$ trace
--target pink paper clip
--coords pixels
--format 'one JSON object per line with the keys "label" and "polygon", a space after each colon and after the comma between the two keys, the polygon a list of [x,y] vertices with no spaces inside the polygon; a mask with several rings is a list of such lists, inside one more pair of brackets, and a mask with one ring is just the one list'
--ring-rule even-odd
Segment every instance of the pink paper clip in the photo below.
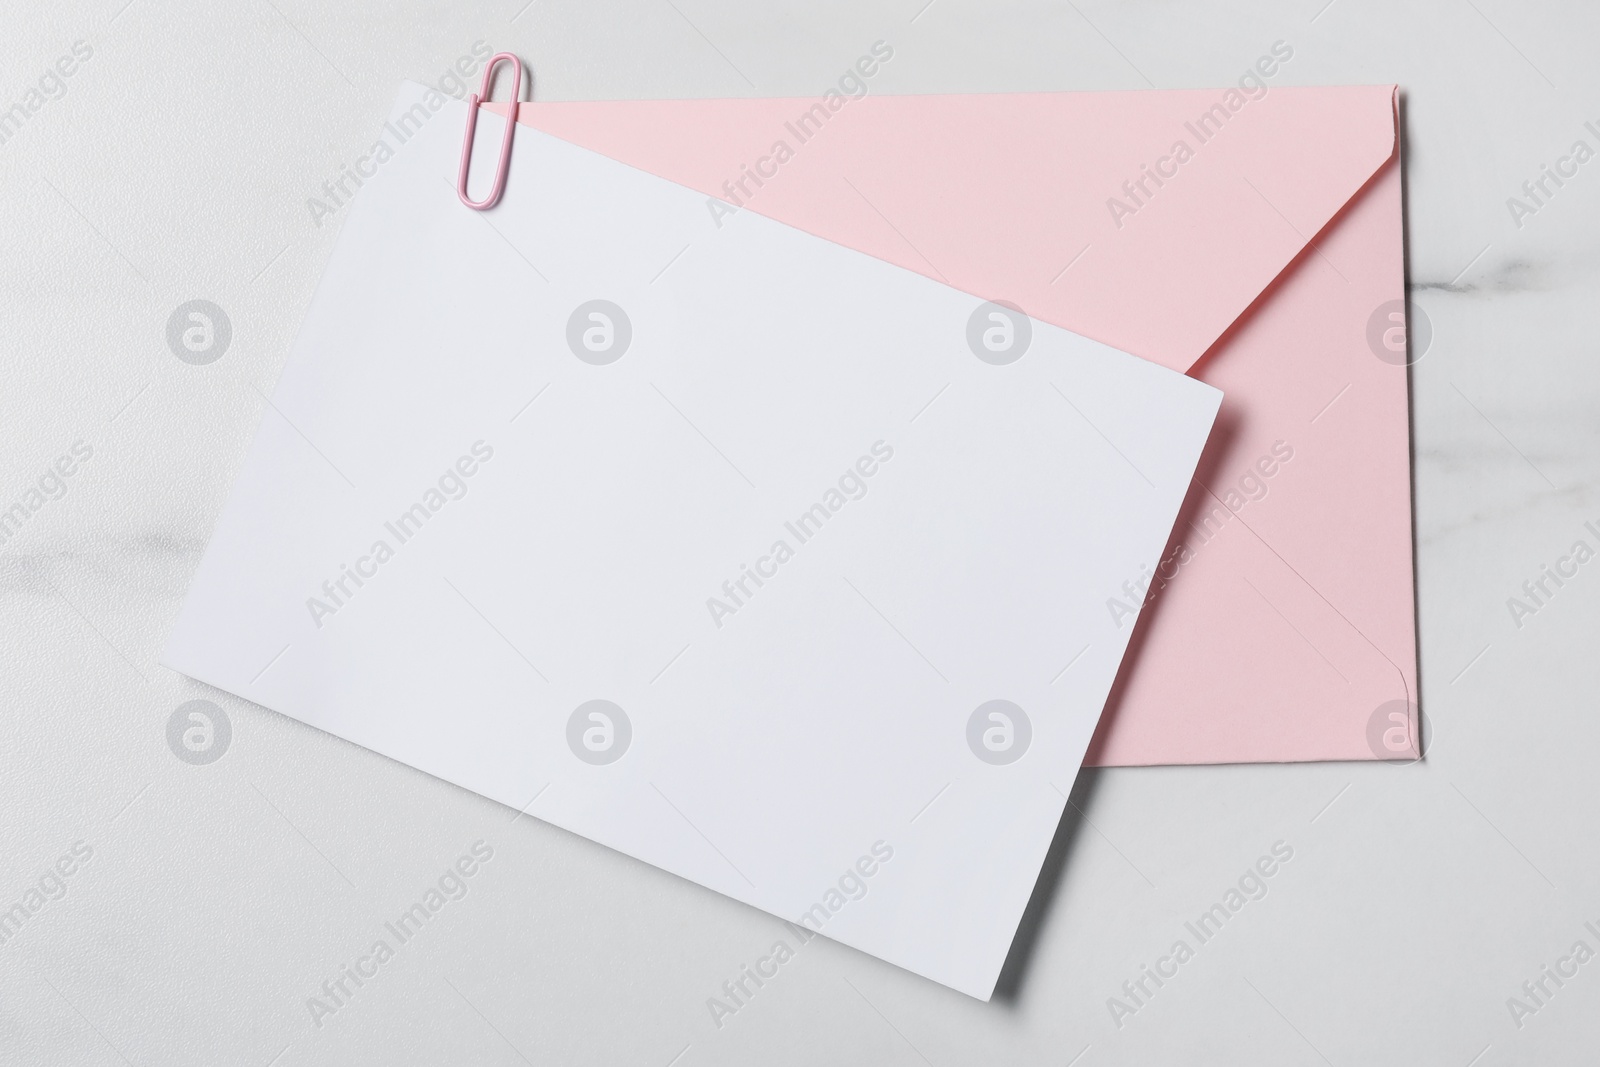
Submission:
{"label": "pink paper clip", "polygon": [[[467,207],[482,211],[495,206],[503,193],[509,166],[511,145],[515,128],[518,103],[520,99],[521,63],[513,53],[500,53],[493,56],[484,70],[480,93],[471,95],[458,177],[458,196]],[[493,186],[487,197],[481,201],[475,202],[468,197],[468,176],[480,103],[489,97],[494,69],[502,60],[511,62],[514,73],[513,90]]]}

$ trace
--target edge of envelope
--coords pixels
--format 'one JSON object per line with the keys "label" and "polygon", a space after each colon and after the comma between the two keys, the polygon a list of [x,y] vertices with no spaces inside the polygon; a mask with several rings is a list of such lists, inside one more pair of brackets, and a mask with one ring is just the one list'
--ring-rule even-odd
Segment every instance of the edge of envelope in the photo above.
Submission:
{"label": "edge of envelope", "polygon": [[[1314,211],[1289,224],[1295,237],[1274,250],[1266,265],[1253,269],[1250,289],[1228,295],[1224,313],[1194,326],[1176,351],[1157,351],[1106,332],[1079,318],[1084,300],[1080,299],[1071,316],[1053,313],[1049,306],[1027,303],[1030,315],[1184,373],[1201,360],[1292,264],[1398,154],[1398,85],[1391,83],[1376,85],[1316,86],[1283,86],[1272,90],[1279,98],[1313,99],[1315,93],[1371,93],[1371,107],[1383,99],[1382,118],[1364,114],[1344,129],[1339,153],[1305,161],[1306,175],[1322,170],[1330,159],[1356,157],[1343,179],[1348,185],[1314,199]],[[514,113],[517,122],[698,190],[709,197],[724,198],[722,191],[683,173],[666,173],[630,152],[622,153],[619,141],[578,136],[593,109],[631,107],[667,113],[675,106],[688,104],[734,108],[757,105],[802,111],[815,100],[807,97],[777,97],[754,101],[748,98],[705,98],[696,100],[484,102],[479,106],[503,116]],[[1197,104],[1223,89],[972,94],[877,94],[867,100],[916,101],[1010,98],[1024,104],[1055,97],[1195,95]],[[1097,273],[1120,285],[1141,283],[1137,262],[1123,261],[1097,265]],[[834,240],[761,201],[753,200],[744,207],[825,239]],[[993,297],[955,278],[937,279],[982,298]],[[1185,262],[1204,285],[1210,269],[1207,262]],[[909,259],[897,265],[935,278],[925,264]],[[1351,136],[1360,141],[1351,148]]]}

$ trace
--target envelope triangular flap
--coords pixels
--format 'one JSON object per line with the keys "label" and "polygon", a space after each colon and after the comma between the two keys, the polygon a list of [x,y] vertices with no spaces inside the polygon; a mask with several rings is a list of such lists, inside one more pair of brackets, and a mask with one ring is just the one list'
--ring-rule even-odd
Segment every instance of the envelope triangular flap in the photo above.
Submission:
{"label": "envelope triangular flap", "polygon": [[[555,102],[520,105],[518,121],[705,193],[712,214],[747,208],[985,297],[1015,301],[1030,314],[1176,369],[1187,370],[1396,152],[1394,86],[1274,87],[1253,97],[1234,89],[1134,92],[861,97],[829,111],[812,98],[684,101]],[[1058,250],[1059,274],[1040,272],[1021,248]],[[1017,210],[1017,204],[1052,203],[1049,212]]]}

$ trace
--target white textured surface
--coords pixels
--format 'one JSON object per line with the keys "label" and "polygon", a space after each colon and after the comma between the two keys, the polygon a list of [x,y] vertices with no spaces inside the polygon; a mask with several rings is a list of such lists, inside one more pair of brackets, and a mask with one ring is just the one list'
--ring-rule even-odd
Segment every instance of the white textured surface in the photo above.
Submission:
{"label": "white textured surface", "polygon": [[[0,41],[0,109],[82,40],[94,54],[0,149],[0,508],[81,438],[95,454],[0,552],[0,908],[10,906],[80,839],[94,854],[0,949],[0,1059],[21,1064],[622,1063],[1050,1063],[1497,1064],[1585,1062],[1600,1037],[1600,959],[1586,964],[1518,1029],[1505,1001],[1600,923],[1596,693],[1600,563],[1588,564],[1518,630],[1505,602],[1600,520],[1595,309],[1600,161],[1591,161],[1518,229],[1505,202],[1600,119],[1599,16],[1580,3],[1253,3],[997,3],[742,5],[693,0],[482,5],[206,4],[148,0],[26,9],[10,0]],[[431,81],[478,39],[525,56],[541,99],[818,94],[878,38],[896,47],[873,92],[1182,87],[1228,84],[1277,38],[1296,48],[1279,83],[1399,82],[1406,89],[1410,279],[1435,338],[1412,374],[1423,700],[1437,733],[1425,765],[1160,769],[1083,774],[1012,966],[996,1002],[986,1006],[823,940],[809,944],[719,1030],[705,1003],[782,932],[771,918],[166,671],[154,660],[328,253],[340,215],[314,226],[305,201],[368,146],[401,78]],[[1118,1030],[1105,1004],[1279,839],[1295,848],[1263,900],[1248,905]],[[481,837],[495,853],[442,912],[317,1028],[305,1003]],[[232,347],[208,367],[179,363],[165,344],[167,315],[196,296],[217,302],[232,320]],[[232,747],[209,766],[181,763],[166,746],[166,721],[179,703],[213,698],[232,719]]]}

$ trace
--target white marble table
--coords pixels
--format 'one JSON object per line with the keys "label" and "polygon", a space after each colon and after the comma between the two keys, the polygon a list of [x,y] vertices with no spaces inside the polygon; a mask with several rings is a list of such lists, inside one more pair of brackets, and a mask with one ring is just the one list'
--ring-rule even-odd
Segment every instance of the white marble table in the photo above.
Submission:
{"label": "white marble table", "polygon": [[[0,504],[22,498],[63,455],[72,470],[0,551],[0,907],[38,905],[0,944],[0,1062],[24,1064],[935,1064],[1499,1064],[1591,1062],[1600,1038],[1600,962],[1569,955],[1578,940],[1600,953],[1599,561],[1587,564],[1530,615],[1514,618],[1507,601],[1600,523],[1596,347],[1600,160],[1587,162],[1530,215],[1507,205],[1600,122],[1600,11],[1575,2],[1313,0],[1172,5],[1139,0],[794,4],[779,12],[710,0],[365,5],[276,0],[230,6],[177,0],[26,5],[10,3],[0,40],[0,106],[25,105],[0,122]],[[1410,280],[1434,337],[1412,374],[1422,701],[1436,733],[1425,764],[1171,768],[1084,773],[998,999],[984,1005],[829,942],[814,941],[719,1028],[705,1003],[772,943],[776,920],[173,673],[155,659],[336,234],[340,211],[323,187],[363,152],[400,79],[434,80],[478,41],[525,56],[541,99],[814,94],[878,38],[896,48],[874,92],[1222,86],[1278,39],[1295,48],[1279,84],[1399,82],[1406,90]],[[1117,1026],[1106,1003],[1278,840],[1295,850],[1264,899],[1252,904]],[[493,850],[462,896],[358,985],[343,975],[384,927],[480,840]],[[214,301],[232,327],[224,358],[198,366],[173,357],[167,319],[190,299]],[[224,756],[208,764],[179,760],[167,737],[173,711],[191,699],[215,700],[232,727]],[[343,980],[336,1010],[312,1016],[307,999]]]}

